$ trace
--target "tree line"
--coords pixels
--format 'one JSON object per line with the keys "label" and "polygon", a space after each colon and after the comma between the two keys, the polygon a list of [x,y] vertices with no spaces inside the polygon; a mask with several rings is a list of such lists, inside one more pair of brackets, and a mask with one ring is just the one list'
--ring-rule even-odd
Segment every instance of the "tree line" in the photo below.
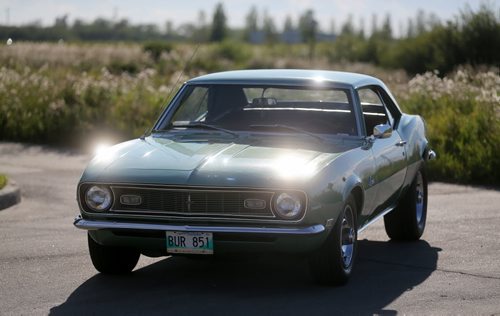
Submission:
{"label": "tree line", "polygon": [[[227,16],[222,3],[217,4],[209,22],[205,12],[200,11],[196,23],[186,23],[175,27],[171,21],[166,21],[164,29],[155,24],[145,24],[133,25],[126,18],[117,21],[100,18],[88,23],[78,19],[69,24],[67,15],[56,18],[53,25],[44,27],[37,23],[20,26],[12,26],[0,25],[0,38],[7,39],[34,41],[134,41],[177,42],[182,41],[199,43],[228,41],[245,41],[249,43],[272,45],[281,43],[290,44],[302,43],[308,46],[309,58],[313,59],[320,54],[329,58],[331,62],[344,61],[358,61],[371,63],[385,67],[402,68],[411,73],[420,73],[430,69],[436,69],[443,73],[451,71],[457,64],[485,64],[498,66],[500,62],[500,19],[498,10],[484,3],[476,12],[466,6],[454,19],[442,22],[434,15],[419,11],[414,18],[408,20],[405,30],[399,28],[399,36],[395,36],[391,17],[388,13],[379,24],[377,15],[372,16],[370,34],[365,33],[365,20],[360,20],[356,24],[352,15],[338,28],[332,20],[329,31],[321,30],[318,22],[312,10],[306,10],[294,21],[291,16],[287,16],[282,27],[278,27],[268,11],[260,12],[254,5],[246,15],[244,28],[229,28],[227,24]],[[148,47],[155,47],[148,42]]]}

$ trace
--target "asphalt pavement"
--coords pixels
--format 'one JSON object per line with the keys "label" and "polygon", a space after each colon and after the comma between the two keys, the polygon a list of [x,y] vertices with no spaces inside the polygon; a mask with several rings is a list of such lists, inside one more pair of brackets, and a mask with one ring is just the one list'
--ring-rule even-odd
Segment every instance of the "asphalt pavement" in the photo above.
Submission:
{"label": "asphalt pavement", "polygon": [[195,260],[183,258],[149,258],[142,256],[133,274],[121,277],[100,275],[94,269],[88,255],[85,232],[74,228],[72,223],[78,209],[75,197],[77,181],[90,157],[68,151],[10,143],[0,143],[0,171],[15,179],[22,190],[22,203],[0,211],[0,315],[72,315],[105,314],[128,315],[142,314],[183,315],[334,315],[342,314],[381,315],[500,315],[500,191],[486,188],[433,183],[429,187],[429,203],[427,229],[421,241],[413,243],[396,243],[388,240],[381,221],[360,234],[359,252],[354,274],[348,285],[334,288],[315,285],[308,273],[304,259],[291,257],[277,257],[229,258],[225,260]]}

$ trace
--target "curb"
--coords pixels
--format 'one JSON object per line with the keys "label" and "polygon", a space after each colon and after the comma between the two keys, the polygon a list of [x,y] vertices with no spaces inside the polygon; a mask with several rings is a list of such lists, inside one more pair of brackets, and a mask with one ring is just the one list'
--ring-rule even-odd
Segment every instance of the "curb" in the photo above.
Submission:
{"label": "curb", "polygon": [[14,181],[10,180],[4,188],[0,190],[0,210],[2,210],[14,205],[20,202],[21,200],[21,191],[20,189]]}

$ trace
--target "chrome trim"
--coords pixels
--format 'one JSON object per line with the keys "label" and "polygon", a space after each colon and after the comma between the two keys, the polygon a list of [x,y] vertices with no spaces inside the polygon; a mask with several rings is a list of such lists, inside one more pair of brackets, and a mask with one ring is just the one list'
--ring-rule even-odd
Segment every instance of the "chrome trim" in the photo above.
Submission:
{"label": "chrome trim", "polygon": [[182,225],[160,224],[130,223],[128,222],[102,221],[83,219],[79,214],[74,221],[74,226],[81,229],[88,230],[105,230],[114,229],[137,230],[160,231],[171,231],[194,232],[230,233],[266,234],[291,235],[313,235],[321,233],[325,231],[325,227],[320,224],[305,227],[295,228],[265,227],[224,226],[202,226]]}
{"label": "chrome trim", "polygon": [[393,132],[392,126],[388,124],[379,124],[373,127],[373,136],[376,138],[384,139],[387,138],[391,137],[391,136]]}
{"label": "chrome trim", "polygon": [[[93,184],[95,185],[89,187],[86,191],[81,193],[84,195],[84,202],[87,207],[94,212],[107,212],[111,210],[115,202],[115,196],[113,191],[109,186],[102,184]],[[93,186],[99,187],[103,187],[108,191],[109,191],[111,198],[111,204],[107,207],[105,209],[99,210],[94,208],[89,205],[88,205],[86,196],[91,187],[95,187]],[[77,195],[78,201],[79,199],[80,187],[78,187]]]}
{"label": "chrome trim", "polygon": [[[155,211],[146,209],[136,210],[128,210],[114,209],[110,209],[109,212],[124,214],[125,213],[135,214],[142,213],[147,213],[145,216],[148,214],[155,214],[176,215],[185,216],[185,218],[192,218],[193,216],[197,216],[201,218],[205,216],[211,218],[217,218],[221,217],[226,218],[251,218],[272,219],[277,217],[273,215],[265,216],[267,215],[248,215],[232,214],[216,213],[208,214],[204,213],[174,212]],[[91,213],[85,212],[88,214],[95,214]]]}
{"label": "chrome trim", "polygon": [[[249,199],[245,199],[244,202],[244,207],[248,209],[265,209],[267,205],[266,201],[262,199],[256,199],[253,198]],[[261,207],[249,207],[248,208],[247,203],[250,203],[250,201],[260,201],[264,202],[264,205]],[[272,210],[271,211],[272,213]]]}
{"label": "chrome trim", "polygon": [[[280,219],[282,220],[291,221],[295,219],[293,218],[287,219],[276,210],[275,210],[277,202],[277,200],[281,194],[286,193],[290,193],[290,191],[299,191],[297,190],[284,190],[280,191],[276,190],[273,194],[271,199],[270,206],[272,212],[275,217]],[[305,216],[306,210],[307,212],[308,201],[307,194],[304,193],[305,198],[304,202],[304,206],[301,205],[301,209],[300,211],[302,215],[300,218],[295,221],[301,221]]]}
{"label": "chrome trim", "polygon": [[332,219],[328,219],[326,222],[325,226],[329,229],[333,227],[335,223],[335,221],[332,217]]}
{"label": "chrome trim", "polygon": [[111,213],[107,213],[87,212],[81,209],[81,214],[86,215],[87,217],[111,219],[130,219],[153,220],[166,220],[190,222],[224,222],[233,223],[237,222],[242,223],[274,224],[296,224],[300,221],[288,220],[284,220],[269,218],[252,218],[248,217],[244,218],[234,217],[216,217],[186,216],[173,216],[169,214],[164,215],[144,214],[137,214],[119,213],[115,214]]}
{"label": "chrome trim", "polygon": [[[142,200],[141,196],[137,195],[130,194],[126,194],[124,195],[120,195],[120,197],[119,199],[121,204],[133,206],[136,206],[142,204]],[[124,202],[125,197],[132,198],[130,197],[137,198],[138,202],[134,203],[128,203]]]}
{"label": "chrome trim", "polygon": [[[116,188],[133,189],[164,190],[176,191],[185,192],[195,191],[214,192],[220,192],[225,189],[225,192],[256,193],[256,192],[273,194],[275,191],[267,189],[251,189],[236,187],[216,187],[194,186],[184,186],[149,184],[145,184],[141,185],[133,184],[129,185],[125,184],[119,184],[111,183],[107,184],[103,183],[103,184],[108,185],[111,189]],[[94,184],[94,182],[89,183],[85,182],[84,184]],[[300,191],[298,190],[290,190],[293,191]]]}
{"label": "chrome trim", "polygon": [[[187,206],[188,213],[191,213],[191,208],[192,202],[191,197],[191,193],[188,193]],[[137,210],[134,211],[137,212]]]}
{"label": "chrome trim", "polygon": [[429,150],[427,154],[427,160],[435,160],[437,157],[437,155],[435,151],[431,150]]}
{"label": "chrome trim", "polygon": [[[244,111],[265,110],[283,110],[298,111],[302,111],[323,112],[330,112],[347,113],[351,113],[351,111],[349,110],[335,109],[312,108],[291,107],[273,107],[269,108],[261,107],[252,107],[250,108],[243,108]],[[346,105],[351,105],[348,103],[342,103]]]}
{"label": "chrome trim", "polygon": [[387,214],[393,210],[394,210],[395,207],[390,207],[388,208],[387,208],[378,215],[363,226],[362,227],[358,229],[358,234],[362,232],[369,226]]}

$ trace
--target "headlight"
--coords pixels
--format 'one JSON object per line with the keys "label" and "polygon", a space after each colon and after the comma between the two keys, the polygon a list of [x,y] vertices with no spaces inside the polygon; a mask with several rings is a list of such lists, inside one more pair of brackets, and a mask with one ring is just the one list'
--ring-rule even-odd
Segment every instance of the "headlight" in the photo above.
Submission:
{"label": "headlight", "polygon": [[303,203],[301,198],[295,194],[291,193],[280,193],[274,200],[274,209],[279,216],[285,219],[294,219],[298,217],[301,213],[303,208]]}
{"label": "headlight", "polygon": [[103,186],[92,186],[86,191],[85,196],[85,202],[89,208],[95,211],[105,211],[109,209],[112,203],[112,195],[109,189]]}

